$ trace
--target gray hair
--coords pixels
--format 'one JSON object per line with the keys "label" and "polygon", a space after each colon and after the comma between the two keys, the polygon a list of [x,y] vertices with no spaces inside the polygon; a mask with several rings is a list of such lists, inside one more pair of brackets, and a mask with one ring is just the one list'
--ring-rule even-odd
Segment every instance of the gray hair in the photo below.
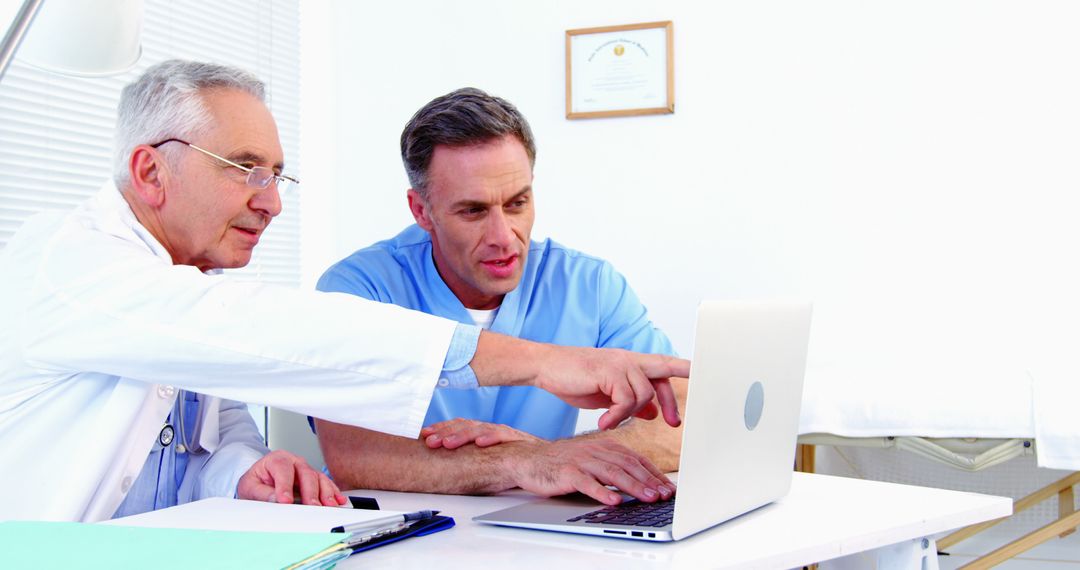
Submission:
{"label": "gray hair", "polygon": [[477,88],[462,88],[434,99],[414,114],[403,130],[400,141],[402,159],[411,185],[425,200],[428,196],[428,170],[436,145],[446,145],[452,147],[478,145],[508,135],[514,135],[523,144],[530,160],[530,165],[535,165],[535,142],[528,122],[515,106],[503,99],[492,96]]}
{"label": "gray hair", "polygon": [[169,138],[190,138],[209,126],[210,116],[202,99],[202,91],[215,88],[234,89],[246,92],[261,100],[265,100],[265,86],[256,76],[244,70],[222,65],[173,59],[149,67],[135,82],[123,88],[118,110],[114,162],[114,179],[118,188],[123,188],[129,181],[128,165],[130,157],[136,146],[143,144],[153,144]]}

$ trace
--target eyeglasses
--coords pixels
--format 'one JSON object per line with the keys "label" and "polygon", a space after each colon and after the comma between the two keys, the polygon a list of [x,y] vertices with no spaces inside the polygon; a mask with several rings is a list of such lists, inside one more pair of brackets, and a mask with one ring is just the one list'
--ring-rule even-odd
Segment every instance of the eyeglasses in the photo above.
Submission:
{"label": "eyeglasses", "polygon": [[261,190],[269,187],[271,183],[276,182],[276,186],[279,192],[283,194],[299,187],[299,180],[293,177],[275,173],[271,168],[260,166],[249,167],[239,164],[189,142],[176,138],[171,138],[149,146],[156,149],[169,142],[178,142],[240,170],[247,173],[246,182],[247,186]]}

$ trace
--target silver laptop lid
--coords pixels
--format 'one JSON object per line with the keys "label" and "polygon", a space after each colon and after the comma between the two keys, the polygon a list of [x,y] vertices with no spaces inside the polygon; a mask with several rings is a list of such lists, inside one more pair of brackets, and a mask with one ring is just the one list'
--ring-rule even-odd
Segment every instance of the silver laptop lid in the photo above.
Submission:
{"label": "silver laptop lid", "polygon": [[672,535],[676,541],[783,497],[789,489],[792,477],[812,307],[807,303],[764,301],[706,301],[699,306],[689,387]]}

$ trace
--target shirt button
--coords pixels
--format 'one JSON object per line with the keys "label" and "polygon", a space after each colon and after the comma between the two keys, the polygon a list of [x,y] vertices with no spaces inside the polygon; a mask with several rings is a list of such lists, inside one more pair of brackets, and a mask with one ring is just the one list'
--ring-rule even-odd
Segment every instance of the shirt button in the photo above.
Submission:
{"label": "shirt button", "polygon": [[178,444],[175,448],[176,453],[178,454],[182,454],[186,452],[186,447],[182,444]]}
{"label": "shirt button", "polygon": [[445,387],[449,386],[449,380],[444,378],[440,378],[442,379],[439,379],[438,384],[440,387]]}
{"label": "shirt button", "polygon": [[127,493],[130,489],[133,481],[132,477],[128,476],[124,477],[121,483],[121,489],[123,493]]}
{"label": "shirt button", "polygon": [[157,390],[158,396],[163,399],[171,398],[176,395],[176,390],[174,386],[170,386],[158,385]]}

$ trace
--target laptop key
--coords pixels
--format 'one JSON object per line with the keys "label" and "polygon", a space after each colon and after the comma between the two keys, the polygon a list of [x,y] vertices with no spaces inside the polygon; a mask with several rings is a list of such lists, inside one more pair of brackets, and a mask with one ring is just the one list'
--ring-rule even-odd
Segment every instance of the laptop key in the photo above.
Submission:
{"label": "laptop key", "polygon": [[644,527],[665,526],[670,523],[675,503],[671,500],[649,503],[645,503],[635,500],[631,500],[619,505],[606,507],[566,520],[570,522],[602,523]]}

